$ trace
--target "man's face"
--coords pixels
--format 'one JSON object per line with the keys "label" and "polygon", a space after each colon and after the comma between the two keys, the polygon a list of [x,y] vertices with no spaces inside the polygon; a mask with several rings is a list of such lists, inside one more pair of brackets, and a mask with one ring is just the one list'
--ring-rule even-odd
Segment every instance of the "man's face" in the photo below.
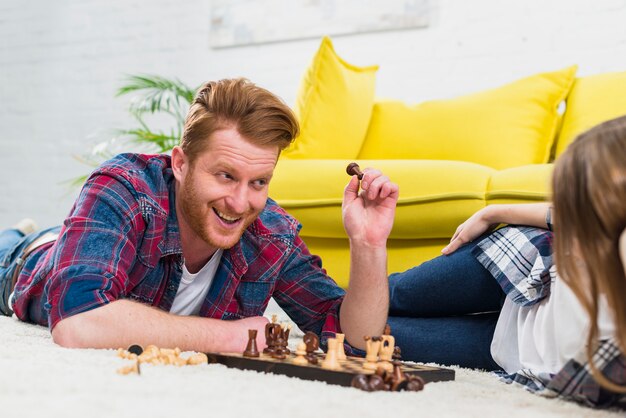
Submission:
{"label": "man's face", "polygon": [[177,206],[179,215],[195,235],[211,246],[225,249],[233,246],[239,241],[245,230],[258,216],[265,206],[268,193],[268,186],[278,157],[279,149],[275,146],[261,146],[252,144],[245,139],[233,127],[215,131],[210,138],[208,147],[191,165],[180,149],[173,151],[173,165],[180,157],[185,161],[176,177],[180,187],[177,193]]}

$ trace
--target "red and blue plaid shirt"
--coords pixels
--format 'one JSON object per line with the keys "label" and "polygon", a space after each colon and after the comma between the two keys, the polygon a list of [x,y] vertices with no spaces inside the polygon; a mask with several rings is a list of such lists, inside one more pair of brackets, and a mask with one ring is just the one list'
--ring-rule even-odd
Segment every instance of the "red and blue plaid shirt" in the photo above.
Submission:
{"label": "red and blue plaid shirt", "polygon": [[[175,298],[182,274],[183,258],[175,206],[174,179],[169,155],[122,154],[99,167],[88,179],[61,230],[59,238],[55,244],[41,247],[27,259],[16,286],[13,307],[19,319],[49,326],[51,330],[60,320],[104,305],[119,299],[130,299],[169,311]],[[200,317],[231,319],[262,315],[272,296],[303,331],[313,331],[324,339],[339,331],[339,309],[345,292],[322,270],[320,258],[311,254],[298,234],[300,224],[269,198],[266,206],[256,221],[251,224],[234,247],[224,251],[213,282],[200,310]]]}

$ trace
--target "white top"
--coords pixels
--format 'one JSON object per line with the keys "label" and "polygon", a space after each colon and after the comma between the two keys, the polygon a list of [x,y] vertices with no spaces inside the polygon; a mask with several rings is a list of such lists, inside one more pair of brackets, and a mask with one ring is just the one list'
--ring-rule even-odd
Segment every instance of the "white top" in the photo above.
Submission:
{"label": "white top", "polygon": [[[497,323],[491,346],[492,358],[508,373],[515,373],[523,369],[529,369],[535,373],[557,373],[570,359],[579,358],[585,349],[590,322],[584,309],[570,288],[557,277],[551,285],[551,295],[535,305],[524,307],[506,298]],[[601,340],[615,336],[615,326],[609,312],[606,300],[601,297],[598,311],[598,335]]]}
{"label": "white top", "polygon": [[194,274],[191,274],[184,265],[180,284],[171,308],[169,313],[180,315],[198,315],[203,302],[209,290],[211,284],[213,280],[222,255],[223,250],[219,249],[213,255],[209,261],[203,266],[201,270]]}

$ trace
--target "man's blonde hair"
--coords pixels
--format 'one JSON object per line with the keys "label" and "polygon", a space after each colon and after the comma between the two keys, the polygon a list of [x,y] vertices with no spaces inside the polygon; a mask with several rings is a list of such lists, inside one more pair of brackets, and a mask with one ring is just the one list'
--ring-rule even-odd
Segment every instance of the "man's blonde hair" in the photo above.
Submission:
{"label": "man's blonde hair", "polygon": [[238,78],[207,82],[199,89],[187,115],[180,144],[183,151],[193,163],[200,153],[207,148],[210,136],[217,130],[232,127],[236,129],[240,135],[254,144],[263,146],[274,145],[281,151],[287,147],[299,133],[298,123],[291,109],[279,98],[267,90],[257,86],[245,78]]}

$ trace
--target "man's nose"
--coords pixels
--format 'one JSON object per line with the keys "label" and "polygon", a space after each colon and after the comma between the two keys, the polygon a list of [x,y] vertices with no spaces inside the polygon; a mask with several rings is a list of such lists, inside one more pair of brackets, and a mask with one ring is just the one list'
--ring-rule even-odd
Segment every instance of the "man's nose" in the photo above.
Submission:
{"label": "man's nose", "polygon": [[244,183],[240,183],[230,191],[231,193],[226,200],[228,205],[228,209],[236,214],[240,215],[245,213],[248,209],[249,205],[248,196],[248,186]]}

